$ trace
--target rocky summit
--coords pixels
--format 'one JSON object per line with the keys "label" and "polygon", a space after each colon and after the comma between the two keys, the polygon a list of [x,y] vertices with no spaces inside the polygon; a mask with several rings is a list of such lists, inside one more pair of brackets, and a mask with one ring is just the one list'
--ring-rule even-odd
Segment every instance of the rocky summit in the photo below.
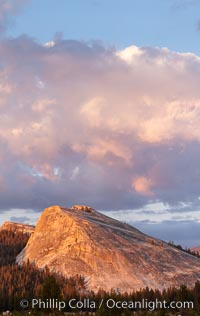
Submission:
{"label": "rocky summit", "polygon": [[87,206],[76,205],[70,208],[66,208],[58,206],[53,206],[45,209],[42,214],[36,226],[35,232],[31,236],[26,246],[16,259],[19,264],[29,261],[40,268],[47,266],[53,271],[68,275],[83,274],[88,282],[88,287],[96,291],[100,288],[107,290],[113,288],[122,291],[129,291],[146,287],[163,289],[172,286],[178,286],[184,283],[191,287],[200,277],[200,259],[176,248],[160,240],[148,236],[129,225],[106,216]]}

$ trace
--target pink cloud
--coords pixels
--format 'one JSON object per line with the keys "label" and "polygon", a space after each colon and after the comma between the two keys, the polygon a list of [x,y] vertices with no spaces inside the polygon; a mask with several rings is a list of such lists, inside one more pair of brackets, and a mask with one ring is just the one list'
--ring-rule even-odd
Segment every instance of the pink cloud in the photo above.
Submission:
{"label": "pink cloud", "polygon": [[150,179],[146,177],[138,177],[133,180],[132,185],[133,189],[140,194],[147,196],[153,196],[152,188],[153,184],[151,180],[152,179]]}
{"label": "pink cloud", "polygon": [[[11,206],[10,197],[17,200],[18,205],[36,206],[54,203],[65,204],[68,200],[72,202],[84,202],[98,208],[132,208],[138,205],[143,205],[154,199],[170,203],[177,203],[184,200],[196,200],[199,195],[200,170],[199,165],[200,152],[199,148],[200,134],[199,122],[200,110],[200,93],[199,89],[200,79],[200,58],[194,54],[178,53],[165,49],[131,46],[122,51],[101,47],[95,43],[89,45],[83,42],[62,40],[55,41],[54,45],[41,45],[24,36],[16,39],[5,39],[1,41],[0,54],[2,65],[0,72],[0,148],[2,169],[1,176],[7,184],[7,195],[4,193],[4,205]],[[18,199],[13,191],[18,192]]]}

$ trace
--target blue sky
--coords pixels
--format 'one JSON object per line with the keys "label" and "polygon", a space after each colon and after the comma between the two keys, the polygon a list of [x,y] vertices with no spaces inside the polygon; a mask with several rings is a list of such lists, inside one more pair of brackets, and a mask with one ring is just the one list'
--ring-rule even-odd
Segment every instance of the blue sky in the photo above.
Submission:
{"label": "blue sky", "polygon": [[66,206],[77,204],[86,204],[124,221],[125,220],[148,233],[167,240],[172,239],[184,245],[200,245],[199,235],[200,223],[200,88],[200,0],[194,0],[78,0],[0,0],[0,166],[0,222],[7,220],[21,221],[35,223],[43,208],[54,204]]}
{"label": "blue sky", "polygon": [[46,42],[52,40],[56,32],[61,32],[64,38],[83,40],[99,40],[111,45],[122,48],[133,44],[139,46],[152,46],[167,47],[172,50],[183,52],[193,52],[200,55],[200,32],[198,29],[198,25],[200,18],[200,2],[197,0],[144,0],[79,0],[32,0],[22,11],[20,15],[16,18],[16,23],[9,31],[9,35],[18,36],[25,33],[33,37],[41,42]]}

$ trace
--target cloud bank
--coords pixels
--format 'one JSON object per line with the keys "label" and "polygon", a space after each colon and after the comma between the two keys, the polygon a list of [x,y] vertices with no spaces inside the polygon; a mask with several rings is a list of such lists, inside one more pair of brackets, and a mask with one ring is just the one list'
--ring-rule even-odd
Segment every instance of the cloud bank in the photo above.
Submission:
{"label": "cloud bank", "polygon": [[26,36],[12,39],[3,38],[0,43],[0,190],[1,209],[20,208],[37,210],[52,204],[69,205],[75,203],[85,203],[104,210],[118,210],[138,208],[147,204],[160,201],[172,206],[182,203],[198,204],[200,193],[200,129],[199,125],[200,115],[200,57],[190,53],[177,53],[164,48],[141,47],[131,46],[121,51],[105,47],[98,42],[85,42],[59,39],[46,45],[41,45]]}

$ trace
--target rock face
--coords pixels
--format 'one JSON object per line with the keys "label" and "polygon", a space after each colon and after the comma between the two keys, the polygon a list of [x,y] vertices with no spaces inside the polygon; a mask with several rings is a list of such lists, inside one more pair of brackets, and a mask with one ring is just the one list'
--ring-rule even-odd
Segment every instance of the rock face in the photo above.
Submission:
{"label": "rock face", "polygon": [[197,279],[200,279],[200,259],[197,258],[171,246],[166,243],[148,236],[129,225],[125,224],[99,213],[90,207],[80,206],[75,206],[71,208],[65,208],[58,206],[53,206],[44,210],[37,224],[35,231],[31,236],[27,245],[17,257],[17,263],[21,263],[28,260],[36,265],[40,268],[44,268],[47,265],[51,270],[59,272],[65,275],[71,275],[80,274],[85,276],[90,289],[96,290],[100,287],[107,290],[114,288],[123,291],[130,291],[134,289],[139,289],[148,286],[152,288],[165,288],[173,285],[177,286],[184,283],[192,286]]}
{"label": "rock face", "polygon": [[5,221],[1,227],[0,226],[0,231],[2,230],[6,230],[16,232],[21,232],[31,234],[34,232],[35,228],[35,227],[31,225],[18,223],[7,221],[6,222]]}
{"label": "rock face", "polygon": [[191,248],[192,251],[200,254],[200,246],[196,247]]}

